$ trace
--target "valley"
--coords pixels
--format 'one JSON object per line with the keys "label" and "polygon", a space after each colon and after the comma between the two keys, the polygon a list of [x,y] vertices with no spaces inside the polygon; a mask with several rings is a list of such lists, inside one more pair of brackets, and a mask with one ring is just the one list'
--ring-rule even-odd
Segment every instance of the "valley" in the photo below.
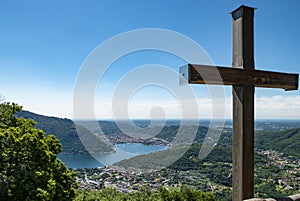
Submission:
{"label": "valley", "polygon": [[[176,139],[179,126],[177,122],[169,121],[155,136],[149,137],[146,133],[137,138],[137,130],[133,127],[131,133],[126,133],[120,130],[116,122],[99,121],[103,134],[100,139],[103,147],[95,149],[103,153],[113,153],[115,144],[137,143],[148,145],[170,146],[167,150],[158,151],[143,155],[137,155],[115,163],[109,166],[84,168],[72,168],[77,174],[77,181],[80,186],[79,189],[84,190],[100,189],[106,187],[112,187],[122,192],[129,193],[146,187],[155,192],[162,186],[168,189],[182,189],[189,188],[214,193],[219,200],[231,200],[231,184],[232,180],[231,169],[232,158],[231,154],[232,144],[232,136],[231,121],[226,121],[219,140],[208,156],[203,159],[198,158],[200,150],[208,129],[209,121],[202,121],[191,144],[180,143],[175,145],[171,143]],[[300,121],[260,120],[256,122],[255,143],[256,152],[255,157],[255,197],[280,197],[300,192],[300,127]],[[45,130],[47,134],[52,133],[58,137],[63,146],[63,154],[88,155],[76,132],[76,128],[82,129],[91,136],[95,132],[95,128],[89,126],[88,122],[75,126],[71,120],[52,117],[46,117],[28,112],[18,114],[26,118],[31,118],[37,122],[37,127]],[[145,127],[148,123],[141,120],[138,124]],[[183,125],[187,131],[194,125]]]}

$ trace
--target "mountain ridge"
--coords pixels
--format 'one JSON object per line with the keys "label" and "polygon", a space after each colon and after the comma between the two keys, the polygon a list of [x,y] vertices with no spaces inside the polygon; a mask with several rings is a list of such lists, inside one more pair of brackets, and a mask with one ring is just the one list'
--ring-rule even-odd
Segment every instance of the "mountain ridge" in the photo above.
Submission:
{"label": "mountain ridge", "polygon": [[[27,111],[22,111],[17,114],[18,117],[22,117],[28,119],[32,119],[37,122],[36,127],[43,130],[47,134],[54,134],[61,142],[63,146],[63,153],[82,154],[87,154],[87,151],[80,140],[76,129],[79,129],[81,133],[85,133],[89,136],[93,136],[94,130],[84,125],[76,124],[71,119],[46,116]],[[271,131],[266,127],[267,131],[261,130],[255,132],[255,148],[262,149],[272,149],[276,151],[284,153],[287,156],[291,155],[300,159],[300,128],[287,129],[283,131],[280,130],[274,131],[275,129]],[[159,133],[155,137],[171,142],[174,138],[178,130],[178,126],[174,125],[168,125],[163,127]],[[122,134],[122,131],[120,130],[115,122],[105,121],[97,121],[106,136],[107,137],[113,134],[118,135]],[[218,144],[227,145],[232,145],[231,132],[227,128],[227,132],[223,132]],[[201,142],[205,136],[208,128],[200,125],[194,142]],[[112,152],[113,148],[112,144],[106,142],[103,140],[99,151],[94,146],[95,151]]]}
{"label": "mountain ridge", "polygon": [[[88,150],[95,152],[113,152],[114,150],[112,145],[107,143],[97,136],[93,134],[87,129],[84,127],[79,125],[75,125],[75,124],[72,120],[65,118],[51,117],[33,113],[28,111],[22,111],[16,114],[17,117],[21,117],[27,119],[32,119],[37,123],[35,128],[42,129],[47,135],[51,134],[55,135],[60,141],[62,145],[63,151],[62,149],[62,154],[88,154],[87,149],[83,145],[79,137],[78,132],[79,131],[82,139],[84,138],[88,138],[90,142],[94,142],[89,146]],[[99,145],[101,146],[95,146],[95,142]]]}

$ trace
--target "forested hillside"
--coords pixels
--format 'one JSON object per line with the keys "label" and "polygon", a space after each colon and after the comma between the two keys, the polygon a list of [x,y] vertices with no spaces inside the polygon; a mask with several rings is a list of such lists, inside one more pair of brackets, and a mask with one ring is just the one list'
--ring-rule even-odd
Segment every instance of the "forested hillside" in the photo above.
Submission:
{"label": "forested hillside", "polygon": [[[49,117],[33,113],[26,111],[22,111],[17,114],[18,117],[22,117],[26,119],[32,119],[37,123],[36,128],[42,129],[46,134],[52,134],[56,136],[60,141],[62,145],[63,149],[62,153],[67,154],[87,154],[87,151],[80,140],[76,130],[74,122],[72,120],[64,118],[65,119],[54,117]],[[90,149],[96,152],[110,152],[114,151],[112,146],[94,135],[88,130],[85,127],[77,125],[77,129],[80,129],[80,133],[86,137],[92,138],[93,139],[88,141],[93,141],[98,143],[90,146],[94,146]]]}
{"label": "forested hillside", "polygon": [[[218,143],[207,157],[201,160],[198,158],[204,134],[198,131],[197,138],[194,142],[179,159],[172,164],[168,163],[171,159],[172,154],[182,153],[183,146],[175,147],[162,151],[136,157],[116,163],[116,165],[127,168],[154,169],[157,162],[161,164],[166,164],[166,169],[171,172],[174,171],[182,175],[187,172],[194,175],[201,174],[200,179],[191,179],[189,175],[186,180],[179,176],[180,180],[171,178],[171,182],[178,182],[191,187],[195,187],[200,190],[207,190],[207,182],[213,184],[219,189],[225,188],[230,189],[232,182],[232,132],[225,130],[222,134]],[[260,131],[255,134],[255,146],[256,150],[255,157],[255,191],[258,197],[281,197],[296,193],[299,188],[299,174],[297,170],[299,166],[300,156],[299,157],[300,149],[300,129],[293,129],[289,130],[276,132],[264,132]],[[214,191],[219,200],[230,200],[231,197],[227,190]],[[163,136],[168,140],[173,135],[175,127],[169,127],[164,130],[169,131],[170,135],[164,134]],[[266,153],[271,153],[269,157]]]}
{"label": "forested hillside", "polygon": [[296,129],[285,130],[287,131],[267,132],[258,132],[256,135],[256,141],[255,139],[256,147],[258,148],[266,150],[267,149],[275,150],[279,152],[284,154],[286,156],[293,156],[297,158],[300,158],[300,128],[294,128]]}

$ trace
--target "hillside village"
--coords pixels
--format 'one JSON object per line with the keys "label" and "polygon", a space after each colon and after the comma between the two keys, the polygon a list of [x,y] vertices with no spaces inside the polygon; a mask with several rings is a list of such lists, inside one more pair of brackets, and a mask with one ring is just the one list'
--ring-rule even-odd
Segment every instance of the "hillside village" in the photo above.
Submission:
{"label": "hillside village", "polygon": [[[76,169],[77,175],[77,181],[80,185],[80,189],[85,189],[94,190],[104,188],[112,187],[122,192],[129,193],[148,186],[151,190],[156,191],[161,185],[167,189],[174,188],[187,187],[204,191],[222,194],[230,193],[231,187],[216,183],[217,182],[211,180],[205,175],[196,171],[180,171],[169,169],[167,168],[159,171],[149,170],[147,172],[126,170],[116,166],[107,167],[90,169]],[[263,196],[266,184],[274,184],[275,189],[286,194],[291,194],[300,193],[300,160],[294,160],[284,157],[279,153],[273,150],[266,150],[262,151],[259,151],[258,154],[267,157],[266,164],[260,164],[256,165],[256,180],[259,181],[256,187],[256,196]],[[275,168],[277,172],[273,172],[272,175],[266,176],[267,171],[268,171],[266,167]],[[232,164],[224,164],[230,168]],[[231,177],[230,173],[227,177]],[[208,166],[211,164],[205,164]]]}

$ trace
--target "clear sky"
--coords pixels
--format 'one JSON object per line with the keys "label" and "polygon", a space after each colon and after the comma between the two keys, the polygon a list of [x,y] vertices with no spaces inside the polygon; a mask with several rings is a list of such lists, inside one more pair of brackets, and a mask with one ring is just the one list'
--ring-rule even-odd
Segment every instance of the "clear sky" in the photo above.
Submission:
{"label": "clear sky", "polygon": [[[260,69],[296,73],[300,73],[300,0],[269,0],[235,1],[213,0],[208,1],[192,0],[130,0],[126,1],[118,0],[97,0],[81,1],[77,0],[47,1],[21,1],[11,0],[9,1],[0,1],[0,92],[5,101],[16,102],[21,105],[27,110],[41,114],[53,116],[73,118],[73,100],[74,86],[82,65],[86,58],[97,46],[118,34],[136,29],[153,28],[172,30],[188,37],[200,45],[208,54],[215,64],[225,66],[230,66],[232,61],[231,15],[228,13],[242,4],[258,8],[255,12],[255,60],[256,68]],[[97,118],[112,118],[111,101],[115,88],[122,77],[126,76],[128,72],[142,65],[154,64],[164,65],[176,71],[185,61],[167,53],[147,50],[135,53],[120,59],[111,66],[99,84],[95,94],[95,111]],[[300,118],[300,90],[287,92],[279,89],[256,89],[256,118]],[[167,118],[178,118],[178,106],[171,106],[177,100],[171,93],[158,86],[149,86],[140,89],[132,95],[129,107],[130,115],[135,118],[148,118],[151,107],[158,106],[165,107]],[[209,95],[202,86],[193,86],[199,105],[203,112],[201,117],[205,118],[209,117],[211,105]],[[225,91],[226,118],[231,118],[231,88],[226,86]],[[173,80],[177,84],[179,80]]]}

